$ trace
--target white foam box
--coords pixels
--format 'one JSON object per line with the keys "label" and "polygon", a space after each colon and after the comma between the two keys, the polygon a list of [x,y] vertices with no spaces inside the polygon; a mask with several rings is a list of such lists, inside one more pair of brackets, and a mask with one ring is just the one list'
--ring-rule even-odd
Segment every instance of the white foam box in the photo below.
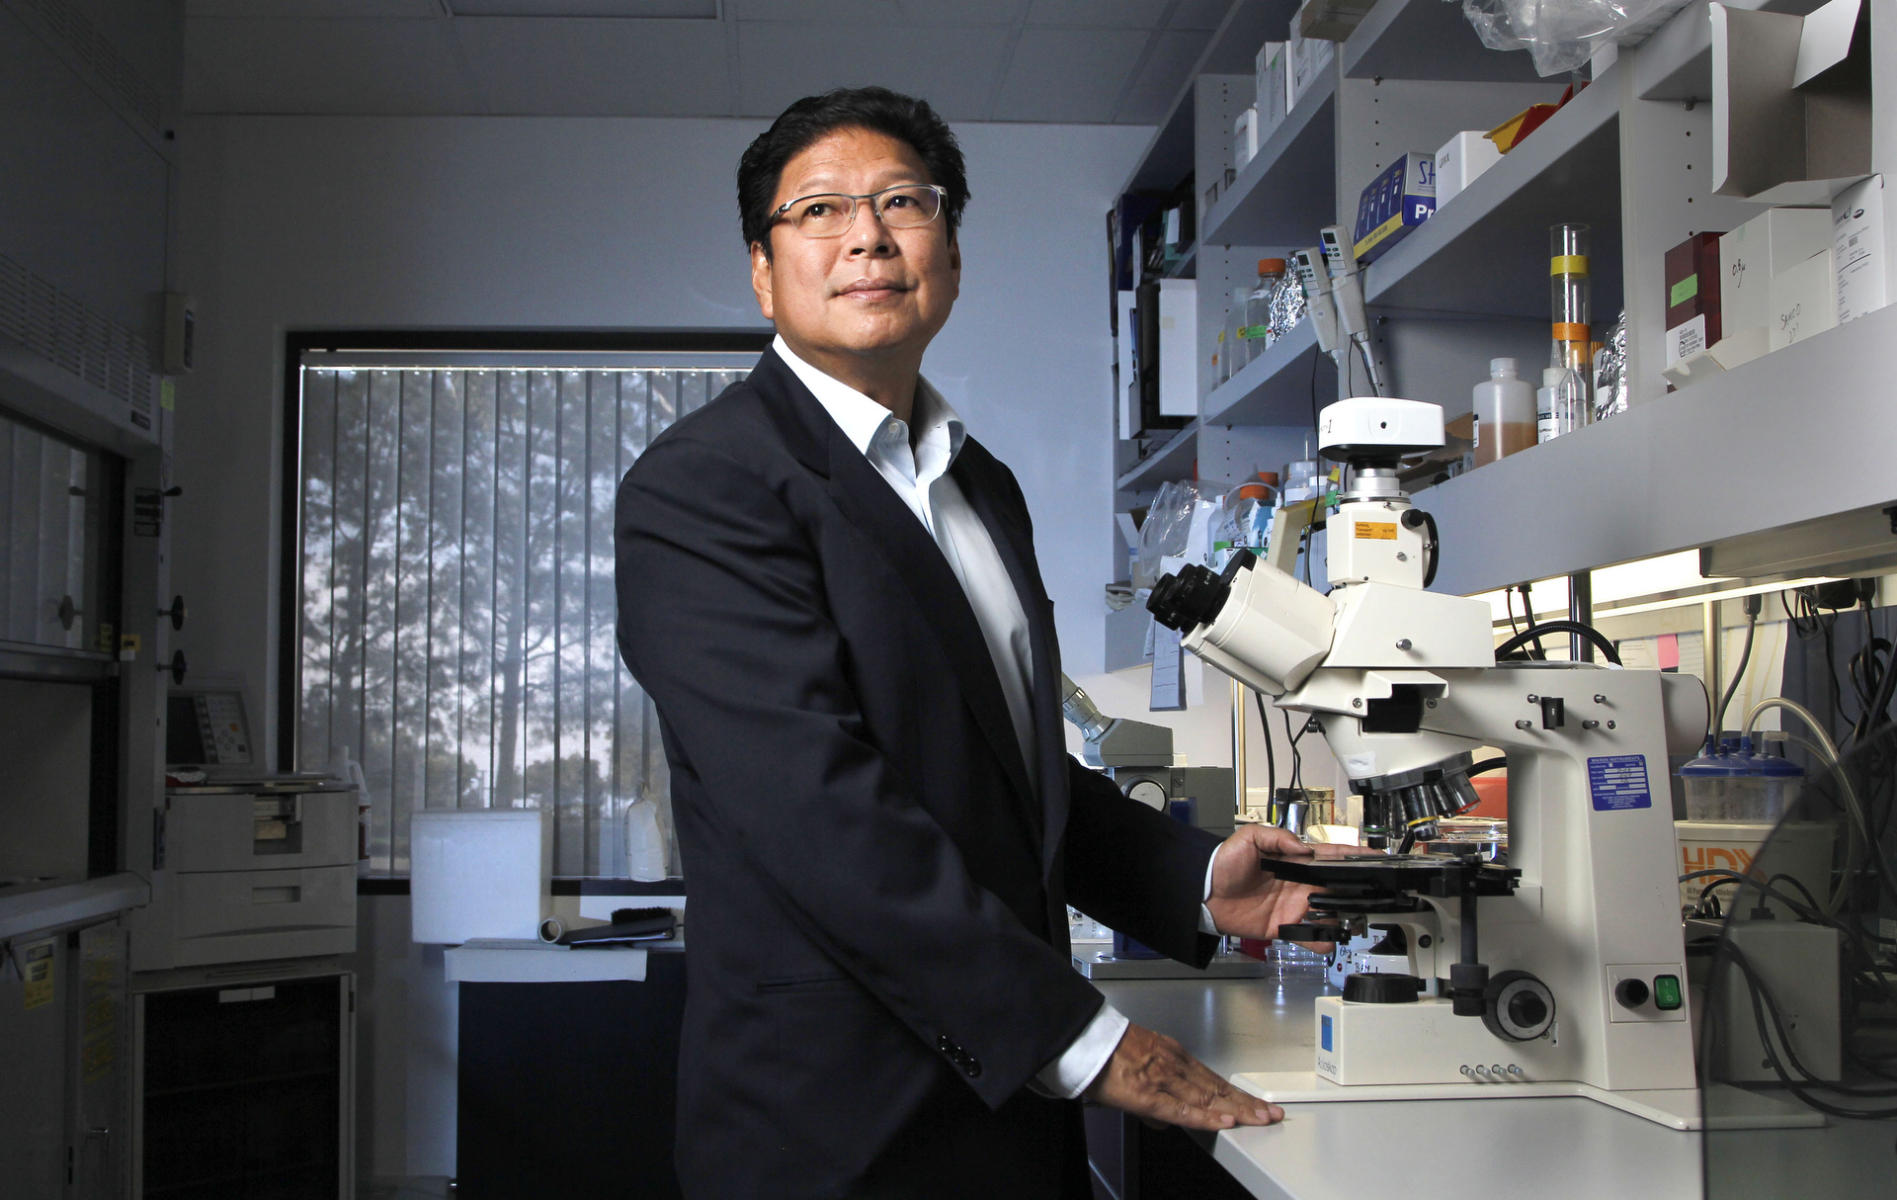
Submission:
{"label": "white foam box", "polygon": [[1238,113],[1233,125],[1232,160],[1234,169],[1242,171],[1257,154],[1259,143],[1259,107],[1254,105]]}
{"label": "white foam box", "polygon": [[1833,228],[1833,256],[1837,290],[1837,321],[1841,325],[1889,303],[1888,258],[1885,218],[1883,175],[1874,175],[1843,190],[1833,201],[1830,214]]}
{"label": "white foam box", "polygon": [[1501,152],[1493,140],[1485,136],[1483,131],[1463,131],[1456,134],[1437,151],[1435,157],[1436,204],[1439,209],[1481,174],[1500,161]]}
{"label": "white foam box", "polygon": [[551,914],[552,816],[550,809],[499,809],[495,810],[423,810],[412,813],[410,831],[412,940],[418,943],[459,944],[478,938],[536,939],[541,922]]}
{"label": "white foam box", "polygon": [[1255,64],[1255,87],[1257,102],[1259,142],[1263,142],[1285,117],[1289,103],[1288,89],[1286,43],[1280,41],[1264,42],[1257,54]]}
{"label": "white foam box", "polygon": [[1336,43],[1316,38],[1305,38],[1300,35],[1294,22],[1288,33],[1287,50],[1287,111],[1294,107],[1315,82],[1334,61]]}
{"label": "white foam box", "polygon": [[1771,317],[1768,327],[1769,348],[1775,351],[1837,326],[1837,288],[1831,247],[1827,247],[1801,263],[1791,266],[1774,276],[1771,287]]}
{"label": "white foam box", "polygon": [[1772,319],[1771,286],[1775,275],[1803,263],[1827,247],[1831,240],[1831,214],[1823,208],[1771,208],[1720,236],[1718,247],[1722,333],[1729,338],[1749,329],[1768,329]]}

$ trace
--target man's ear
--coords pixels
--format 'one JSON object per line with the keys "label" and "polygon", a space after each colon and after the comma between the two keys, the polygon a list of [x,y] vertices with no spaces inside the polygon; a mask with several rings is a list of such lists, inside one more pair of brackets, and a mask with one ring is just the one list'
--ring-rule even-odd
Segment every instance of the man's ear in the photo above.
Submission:
{"label": "man's ear", "polygon": [[774,320],[772,296],[772,262],[768,248],[763,242],[753,242],[750,249],[752,287],[762,316],[767,320]]}

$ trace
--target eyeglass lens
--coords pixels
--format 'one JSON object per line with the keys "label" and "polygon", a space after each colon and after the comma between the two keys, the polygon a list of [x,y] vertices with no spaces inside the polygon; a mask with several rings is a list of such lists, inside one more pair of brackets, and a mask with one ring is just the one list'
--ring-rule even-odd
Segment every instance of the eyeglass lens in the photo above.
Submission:
{"label": "eyeglass lens", "polygon": [[878,215],[885,225],[898,228],[925,225],[936,217],[940,204],[940,194],[927,185],[909,185],[887,189],[862,199],[844,194],[821,194],[801,198],[792,203],[783,218],[805,237],[839,236],[853,224],[857,205],[862,202],[873,204]]}

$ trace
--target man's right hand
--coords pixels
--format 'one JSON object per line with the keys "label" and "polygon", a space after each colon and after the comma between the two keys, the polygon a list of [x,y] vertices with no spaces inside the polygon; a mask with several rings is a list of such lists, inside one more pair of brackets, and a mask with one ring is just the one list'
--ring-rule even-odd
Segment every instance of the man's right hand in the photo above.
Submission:
{"label": "man's right hand", "polygon": [[1174,1039],[1131,1023],[1109,1060],[1083,1095],[1085,1099],[1123,1110],[1148,1120],[1201,1130],[1219,1130],[1241,1125],[1268,1125],[1284,1119],[1282,1109],[1242,1091],[1195,1059]]}

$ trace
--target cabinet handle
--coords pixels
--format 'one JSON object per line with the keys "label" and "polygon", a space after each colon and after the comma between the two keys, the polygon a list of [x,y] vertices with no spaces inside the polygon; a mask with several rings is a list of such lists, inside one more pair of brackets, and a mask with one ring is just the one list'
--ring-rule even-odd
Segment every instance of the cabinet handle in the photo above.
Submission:
{"label": "cabinet handle", "polygon": [[57,614],[63,629],[70,631],[76,617],[83,615],[83,611],[76,608],[72,597],[68,594],[62,597],[58,606]]}
{"label": "cabinet handle", "polygon": [[174,631],[182,629],[187,615],[186,605],[181,595],[175,595],[169,608],[156,610],[159,617],[168,617]]}

